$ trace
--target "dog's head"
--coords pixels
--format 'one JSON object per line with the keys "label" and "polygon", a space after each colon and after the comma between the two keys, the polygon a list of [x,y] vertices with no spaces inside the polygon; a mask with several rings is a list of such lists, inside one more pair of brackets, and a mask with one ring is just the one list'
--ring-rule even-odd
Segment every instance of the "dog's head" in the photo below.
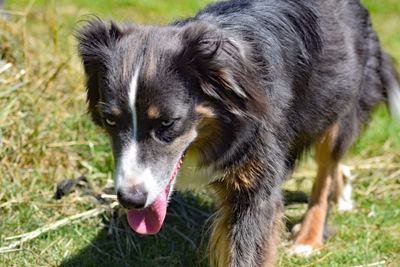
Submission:
{"label": "dog's head", "polygon": [[194,148],[201,151],[203,163],[208,163],[221,153],[219,144],[223,145],[222,132],[229,128],[223,118],[229,119],[231,116],[254,119],[261,116],[263,110],[264,94],[258,89],[252,64],[249,47],[231,37],[226,35],[214,25],[196,22],[180,27],[176,26],[158,27],[131,25],[118,26],[112,21],[110,25],[100,20],[95,20],[82,27],[77,36],[79,54],[83,62],[87,80],[87,97],[90,113],[94,121],[106,130],[111,140],[115,164],[114,176],[118,199],[122,205],[128,209],[128,220],[133,229],[140,233],[155,233],[159,231],[165,216],[167,203],[174,182],[174,178],[182,161],[182,157],[188,149]]}

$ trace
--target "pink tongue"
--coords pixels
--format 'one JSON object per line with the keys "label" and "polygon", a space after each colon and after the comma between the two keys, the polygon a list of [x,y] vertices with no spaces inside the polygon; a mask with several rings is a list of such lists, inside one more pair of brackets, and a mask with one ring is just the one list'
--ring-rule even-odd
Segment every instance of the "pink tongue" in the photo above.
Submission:
{"label": "pink tongue", "polygon": [[167,203],[167,199],[170,187],[170,185],[168,185],[158,198],[154,201],[152,205],[144,209],[140,210],[128,210],[127,217],[129,224],[133,230],[140,234],[156,234],[160,229],[162,225],[166,215]]}
{"label": "pink tongue", "polygon": [[133,230],[140,234],[154,234],[158,233],[162,225],[166,215],[167,204],[167,200],[172,180],[174,179],[182,163],[183,155],[182,155],[169,182],[168,186],[164,190],[153,203],[152,205],[144,209],[140,210],[128,210],[127,215],[128,222]]}

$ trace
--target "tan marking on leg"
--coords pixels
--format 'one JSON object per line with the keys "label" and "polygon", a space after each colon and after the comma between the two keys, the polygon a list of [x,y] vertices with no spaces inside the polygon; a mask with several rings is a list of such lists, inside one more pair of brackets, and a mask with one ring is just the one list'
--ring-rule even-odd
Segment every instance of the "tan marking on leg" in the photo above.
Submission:
{"label": "tan marking on leg", "polygon": [[[231,249],[231,245],[228,234],[229,234],[228,226],[230,221],[231,215],[231,208],[227,205],[223,205],[216,214],[216,218],[211,226],[212,230],[211,235],[209,247],[209,261],[211,266],[231,266],[231,256],[232,254]],[[213,188],[219,191],[214,183]]]}
{"label": "tan marking on leg", "polygon": [[[212,226],[212,231],[209,250],[211,266],[231,266],[233,253],[232,249],[232,245],[229,234],[229,227],[232,214],[231,210],[233,205],[231,202],[232,196],[240,193],[245,190],[252,190],[257,186],[258,180],[261,176],[262,167],[259,160],[254,159],[248,163],[233,169],[227,171],[220,180],[214,182],[210,185],[217,195],[221,207],[217,213],[217,217]],[[271,236],[266,236],[266,242],[261,253],[259,266],[266,267],[275,266],[277,253],[276,243],[279,238],[280,229],[282,229],[282,222],[281,218],[282,213],[279,210],[277,214],[270,214],[275,217],[273,228],[271,232]]]}
{"label": "tan marking on leg", "polygon": [[147,113],[147,114],[150,119],[154,119],[159,117],[160,113],[159,115],[159,111],[158,108],[152,105],[148,108]]}
{"label": "tan marking on leg", "polygon": [[248,163],[244,165],[234,168],[226,172],[226,173],[223,177],[224,181],[233,189],[239,192],[243,190],[248,190],[257,187],[257,178],[262,176],[262,167],[260,161],[256,160],[253,160]]}
{"label": "tan marking on leg", "polygon": [[336,203],[338,199],[338,198],[342,193],[344,189],[345,183],[340,163],[337,167],[333,172],[333,182],[331,199]]}
{"label": "tan marking on leg", "polygon": [[282,233],[284,226],[282,218],[283,217],[282,212],[279,212],[275,217],[274,224],[271,236],[267,238],[267,242],[265,247],[264,250],[264,257],[263,261],[261,265],[263,267],[271,267],[276,266],[278,253],[277,245],[280,239],[280,233]]}
{"label": "tan marking on leg", "polygon": [[316,158],[318,165],[318,170],[316,179],[314,182],[307,212],[305,217],[297,233],[296,234],[294,244],[291,249],[291,254],[302,254],[306,256],[312,252],[312,251],[321,247],[323,242],[323,232],[329,204],[329,197],[332,192],[333,183],[336,177],[340,172],[338,171],[339,165],[332,157],[332,153],[339,128],[338,124],[335,124],[326,132],[315,146],[316,154]]}

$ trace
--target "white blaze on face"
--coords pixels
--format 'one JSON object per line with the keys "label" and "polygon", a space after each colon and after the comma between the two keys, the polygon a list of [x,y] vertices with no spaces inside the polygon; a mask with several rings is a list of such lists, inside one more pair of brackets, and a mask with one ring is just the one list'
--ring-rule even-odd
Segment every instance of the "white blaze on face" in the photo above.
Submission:
{"label": "white blaze on face", "polygon": [[130,84],[129,93],[129,103],[131,110],[132,114],[133,126],[133,138],[136,142],[137,138],[137,117],[135,105],[136,99],[137,90],[138,86],[138,79],[140,68],[141,67],[138,67],[135,72],[133,76]]}
{"label": "white blaze on face", "polygon": [[122,149],[120,157],[116,161],[116,165],[114,174],[115,186],[117,190],[120,188],[131,189],[131,190],[137,186],[141,190],[145,190],[148,194],[147,202],[146,205],[155,200],[161,191],[151,172],[150,168],[148,168],[139,163],[138,158],[138,154],[139,150],[137,140],[137,117],[135,105],[138,86],[138,79],[140,70],[139,66],[135,71],[130,83],[129,90],[129,105],[131,109],[132,117],[132,137],[127,146]]}

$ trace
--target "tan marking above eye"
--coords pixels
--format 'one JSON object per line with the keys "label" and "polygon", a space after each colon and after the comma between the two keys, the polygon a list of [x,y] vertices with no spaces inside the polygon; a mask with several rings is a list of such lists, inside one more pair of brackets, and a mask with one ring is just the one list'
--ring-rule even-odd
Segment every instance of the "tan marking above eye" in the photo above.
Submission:
{"label": "tan marking above eye", "polygon": [[206,117],[210,117],[211,118],[215,116],[213,109],[202,104],[201,104],[197,106],[196,105],[195,110],[196,112]]}
{"label": "tan marking above eye", "polygon": [[147,114],[150,119],[154,119],[158,117],[159,117],[160,113],[159,115],[159,111],[158,108],[154,106],[150,106],[148,110],[147,109]]}
{"label": "tan marking above eye", "polygon": [[112,109],[111,109],[113,113],[114,116],[120,116],[122,113],[121,109],[120,109],[117,107],[112,107]]}

